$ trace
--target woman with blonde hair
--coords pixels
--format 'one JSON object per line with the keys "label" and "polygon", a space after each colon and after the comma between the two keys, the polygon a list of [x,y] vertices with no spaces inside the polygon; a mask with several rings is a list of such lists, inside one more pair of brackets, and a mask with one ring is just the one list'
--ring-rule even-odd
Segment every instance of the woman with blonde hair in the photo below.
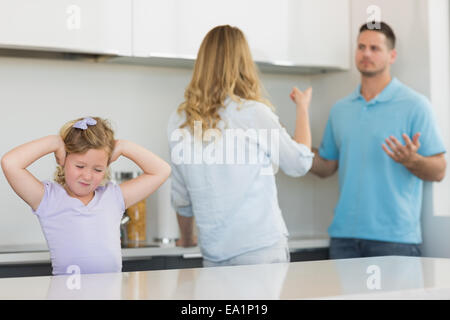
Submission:
{"label": "woman with blonde hair", "polygon": [[262,94],[262,86],[245,37],[240,29],[225,25],[216,27],[209,31],[200,46],[191,81],[185,91],[185,100],[169,119],[168,132],[172,163],[172,205],[176,211],[180,229],[179,246],[196,246],[196,239],[193,235],[194,217],[204,266],[213,266],[284,262],[289,262],[288,233],[278,203],[275,175],[278,165],[286,174],[297,177],[305,175],[312,165],[311,138],[308,113],[311,96],[311,87],[303,92],[294,87],[290,96],[297,106],[296,125],[294,138],[290,137],[281,125],[270,103]]}

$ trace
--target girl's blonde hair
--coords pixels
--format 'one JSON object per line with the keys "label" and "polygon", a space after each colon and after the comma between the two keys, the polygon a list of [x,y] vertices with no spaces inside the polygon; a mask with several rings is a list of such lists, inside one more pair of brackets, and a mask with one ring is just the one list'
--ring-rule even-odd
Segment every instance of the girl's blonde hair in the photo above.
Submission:
{"label": "girl's blonde hair", "polygon": [[[94,125],[87,125],[87,129],[85,130],[73,127],[75,123],[86,118],[82,118],[76,119],[68,122],[61,128],[59,133],[65,144],[66,155],[73,153],[78,153],[82,154],[91,149],[101,149],[105,150],[108,156],[108,164],[115,146],[114,133],[108,120],[97,117],[90,117],[98,122]],[[58,166],[54,177],[54,181],[64,186],[65,184],[65,176],[63,167]],[[102,184],[103,186],[110,178],[109,169],[107,169]]]}
{"label": "girl's blonde hair", "polygon": [[227,25],[215,27],[207,33],[201,44],[196,61],[191,81],[184,93],[185,101],[178,107],[178,113],[186,112],[186,120],[180,127],[189,127],[192,131],[194,127],[194,121],[201,121],[203,129],[215,129],[220,120],[219,111],[223,106],[225,99],[229,97],[236,102],[240,102],[240,98],[259,101],[264,103],[274,110],[269,101],[262,97],[262,86],[258,76],[258,71],[251,54],[246,38],[240,29]]}

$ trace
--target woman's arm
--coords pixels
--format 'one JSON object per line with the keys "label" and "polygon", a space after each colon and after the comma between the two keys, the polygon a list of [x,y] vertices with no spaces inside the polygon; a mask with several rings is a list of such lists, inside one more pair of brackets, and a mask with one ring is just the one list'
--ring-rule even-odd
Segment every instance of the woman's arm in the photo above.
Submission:
{"label": "woman's arm", "polygon": [[310,87],[303,92],[298,89],[299,88],[294,87],[290,95],[291,98],[296,105],[296,123],[294,137],[295,141],[304,145],[311,149],[312,142],[311,135],[308,110],[311,100],[312,92],[312,88]]}
{"label": "woman's arm", "polygon": [[143,170],[143,174],[138,177],[128,181],[124,182],[120,185],[124,198],[126,208],[146,198],[163,184],[164,181],[170,176],[171,170],[170,165],[160,158],[145,148],[130,141],[124,140],[116,140],[115,149],[111,157],[110,163],[116,160],[121,155],[133,161]]}
{"label": "woman's arm", "polygon": [[262,104],[256,104],[255,112],[251,115],[252,122],[247,128],[244,124],[244,129],[253,128],[257,130],[264,130],[260,133],[267,133],[265,139],[263,134],[259,135],[261,140],[260,145],[270,159],[272,166],[263,168],[262,174],[276,174],[279,167],[288,175],[294,177],[299,177],[305,175],[310,169],[314,155],[311,151],[311,134],[310,130],[308,110],[311,97],[312,89],[310,88],[302,92],[295,87],[290,95],[291,99],[296,103],[297,108],[296,125],[294,137],[288,134],[286,129],[281,124],[277,115],[266,106]]}
{"label": "woman's arm", "polygon": [[4,155],[1,160],[1,165],[6,178],[11,186],[18,196],[22,198],[33,210],[37,209],[44,195],[44,187],[42,183],[29,172],[26,168],[38,159],[50,153],[54,152],[58,164],[64,165],[65,159],[65,150],[64,143],[60,136],[56,135],[52,135],[26,143],[13,149]]}

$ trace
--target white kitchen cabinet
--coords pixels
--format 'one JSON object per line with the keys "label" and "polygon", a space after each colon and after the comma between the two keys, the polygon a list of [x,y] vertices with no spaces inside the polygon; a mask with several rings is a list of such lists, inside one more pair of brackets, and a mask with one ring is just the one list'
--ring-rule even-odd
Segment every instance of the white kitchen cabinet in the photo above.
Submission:
{"label": "white kitchen cabinet", "polygon": [[[289,72],[319,72],[323,70],[344,70],[350,67],[350,41],[349,0],[165,0],[0,0],[0,48],[5,48],[82,53],[107,54],[124,57],[123,63],[148,64],[170,66],[192,66],[202,40],[208,31],[217,25],[228,24],[239,27],[246,35],[254,58],[262,70]],[[120,58],[113,61],[121,62]]]}
{"label": "white kitchen cabinet", "polygon": [[321,66],[340,69],[350,69],[350,36],[351,32],[350,19],[350,5],[349,0],[289,0],[289,16],[287,20],[289,21],[289,46],[288,50],[289,54],[288,60],[292,62],[296,65],[317,66]]}
{"label": "white kitchen cabinet", "polygon": [[131,55],[131,0],[13,0],[0,0],[0,47],[7,48],[92,53],[126,55]]}
{"label": "white kitchen cabinet", "polygon": [[184,59],[195,59],[202,40],[208,31],[215,26],[225,24],[239,27],[247,37],[254,59],[263,65],[267,65],[293,67],[297,66],[339,69],[349,69],[350,42],[349,0],[235,0],[133,0],[133,57],[146,57]]}
{"label": "white kitchen cabinet", "polygon": [[287,41],[288,32],[286,23],[281,23],[285,18],[287,10],[287,1],[260,0],[254,1],[230,0],[226,1],[212,0],[133,0],[133,19],[133,55],[141,57],[155,56],[189,58],[195,59],[202,40],[209,30],[218,25],[227,24],[239,27],[245,33],[255,59],[262,61],[268,61],[273,57],[287,57]]}

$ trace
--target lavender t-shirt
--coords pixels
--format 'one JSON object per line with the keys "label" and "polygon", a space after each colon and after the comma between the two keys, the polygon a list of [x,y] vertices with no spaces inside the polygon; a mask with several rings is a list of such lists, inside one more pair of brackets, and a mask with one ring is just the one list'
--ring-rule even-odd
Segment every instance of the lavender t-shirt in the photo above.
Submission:
{"label": "lavender t-shirt", "polygon": [[49,248],[53,271],[54,275],[73,273],[74,270],[83,273],[96,273],[121,272],[122,266],[120,234],[120,223],[125,207],[123,196],[119,186],[111,182],[97,188],[93,198],[86,206],[79,200],[68,195],[65,189],[59,184],[55,182],[43,181],[45,193],[37,210],[33,211],[38,217]]}

